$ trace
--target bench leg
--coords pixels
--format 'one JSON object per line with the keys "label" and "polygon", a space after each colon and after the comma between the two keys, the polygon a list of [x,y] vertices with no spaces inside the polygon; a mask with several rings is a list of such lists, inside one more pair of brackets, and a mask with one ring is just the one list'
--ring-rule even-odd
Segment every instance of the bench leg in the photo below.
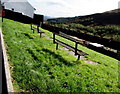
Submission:
{"label": "bench leg", "polygon": [[55,33],[53,33],[53,42],[55,45]]}
{"label": "bench leg", "polygon": [[76,41],[75,48],[75,55],[77,55],[77,45],[78,43]]}
{"label": "bench leg", "polygon": [[40,39],[42,37],[42,33],[40,33]]}
{"label": "bench leg", "polygon": [[78,61],[80,59],[80,55],[78,55]]}
{"label": "bench leg", "polygon": [[34,34],[34,29],[33,32]]}
{"label": "bench leg", "polygon": [[58,42],[56,45],[56,50],[58,50]]}

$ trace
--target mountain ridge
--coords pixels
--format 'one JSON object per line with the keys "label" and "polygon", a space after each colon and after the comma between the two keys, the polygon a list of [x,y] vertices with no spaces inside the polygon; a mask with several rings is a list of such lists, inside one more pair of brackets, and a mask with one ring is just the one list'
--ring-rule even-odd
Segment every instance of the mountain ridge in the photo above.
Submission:
{"label": "mountain ridge", "polygon": [[92,24],[97,25],[106,25],[111,24],[120,25],[120,21],[119,23],[120,17],[120,9],[116,9],[108,11],[101,13],[97,13],[89,15],[81,16],[70,17],[62,18],[64,17],[56,18],[49,19],[46,21],[50,22],[55,23],[77,23],[85,25],[94,25]]}

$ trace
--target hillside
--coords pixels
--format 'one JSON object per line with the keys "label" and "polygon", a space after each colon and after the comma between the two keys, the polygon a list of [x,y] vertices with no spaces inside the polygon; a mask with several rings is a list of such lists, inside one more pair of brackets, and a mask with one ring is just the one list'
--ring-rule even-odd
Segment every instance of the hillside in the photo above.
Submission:
{"label": "hillside", "polygon": [[48,18],[48,22],[61,23],[77,23],[85,25],[111,25],[109,24],[114,25],[112,24],[116,25],[120,25],[120,9],[116,9],[114,10],[113,10],[101,13],[93,14],[92,15],[80,16],[73,17],[63,18],[49,19]]}
{"label": "hillside", "polygon": [[[77,47],[83,51],[89,54],[90,55],[87,55],[85,59],[80,60],[76,60],[74,56],[70,54],[66,51],[62,49],[61,50],[62,46],[59,46],[59,50],[56,50],[55,45],[54,43],[53,45],[53,40],[49,40],[45,38],[45,36],[40,37],[38,33],[37,32],[33,33],[31,29],[29,24],[25,24],[10,20],[6,19],[4,19],[3,26],[2,30],[3,30],[4,39],[5,43],[10,66],[10,70],[12,78],[12,82],[14,87],[14,92],[24,92],[36,94],[42,93],[46,93],[67,92],[73,93],[78,92],[78,93],[87,92],[118,92],[120,91],[120,87],[118,84],[118,75],[119,77],[118,68],[118,63],[119,61],[108,56],[99,53],[89,49],[80,45]],[[58,37],[58,39],[63,40],[61,41],[71,44],[69,45],[74,45],[74,43],[68,40]],[[45,35],[51,37],[52,39],[52,33],[48,31],[41,28],[45,33]],[[97,63],[98,64],[94,64],[86,63],[86,61],[93,61]]]}

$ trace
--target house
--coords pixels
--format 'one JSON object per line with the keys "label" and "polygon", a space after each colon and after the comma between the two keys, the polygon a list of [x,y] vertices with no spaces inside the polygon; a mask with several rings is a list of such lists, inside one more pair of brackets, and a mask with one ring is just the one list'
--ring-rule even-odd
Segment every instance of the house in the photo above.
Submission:
{"label": "house", "polygon": [[32,23],[37,25],[41,25],[39,24],[43,23],[43,15],[38,14],[34,14],[35,8],[26,0],[1,0],[1,3],[4,8],[5,13],[4,18],[6,18],[17,21],[24,23],[31,24]]}
{"label": "house", "polygon": [[21,14],[32,18],[33,18],[35,9],[27,0],[1,0],[2,5],[3,5],[5,10],[8,10],[20,13],[23,13]]}

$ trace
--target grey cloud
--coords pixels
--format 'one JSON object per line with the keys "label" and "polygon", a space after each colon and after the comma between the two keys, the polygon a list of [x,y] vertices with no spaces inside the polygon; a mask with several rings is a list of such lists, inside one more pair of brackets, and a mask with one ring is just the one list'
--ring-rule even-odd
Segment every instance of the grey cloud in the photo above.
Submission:
{"label": "grey cloud", "polygon": [[56,5],[63,6],[62,4],[55,2],[47,2],[46,5],[52,6]]}

